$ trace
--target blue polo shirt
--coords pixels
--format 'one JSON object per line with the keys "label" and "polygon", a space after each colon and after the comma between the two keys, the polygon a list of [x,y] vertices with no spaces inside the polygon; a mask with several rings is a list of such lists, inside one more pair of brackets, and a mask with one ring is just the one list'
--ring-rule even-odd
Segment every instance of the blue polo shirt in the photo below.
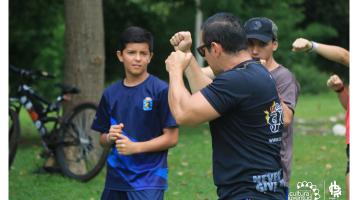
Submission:
{"label": "blue polo shirt", "polygon": [[[111,125],[115,123],[123,123],[124,127],[123,131],[132,141],[137,142],[148,141],[161,135],[164,128],[176,127],[177,125],[170,111],[168,104],[168,87],[167,83],[151,75],[142,83],[133,87],[128,87],[123,84],[123,81],[119,81],[108,87],[104,92],[99,104],[92,126],[93,129],[101,133],[108,133]],[[129,155],[119,155],[116,148],[113,146],[107,158],[107,174],[105,186],[108,189],[123,191],[129,191],[149,189],[167,189],[167,176],[168,172],[167,161],[167,150],[159,152],[144,153]]]}

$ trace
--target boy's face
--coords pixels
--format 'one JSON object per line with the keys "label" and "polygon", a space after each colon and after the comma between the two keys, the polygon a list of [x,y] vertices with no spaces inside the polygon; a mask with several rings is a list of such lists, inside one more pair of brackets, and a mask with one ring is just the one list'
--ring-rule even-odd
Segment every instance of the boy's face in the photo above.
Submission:
{"label": "boy's face", "polygon": [[273,56],[273,52],[277,50],[278,45],[277,41],[270,41],[267,43],[264,42],[256,39],[249,39],[248,42],[248,49],[252,57],[254,58],[266,60]]}
{"label": "boy's face", "polygon": [[124,68],[126,73],[126,77],[128,75],[134,76],[138,76],[142,75],[147,72],[147,66],[150,62],[153,54],[151,53],[149,49],[149,45],[146,43],[128,43],[125,48],[121,51],[117,51],[117,56],[120,61],[124,64]]}

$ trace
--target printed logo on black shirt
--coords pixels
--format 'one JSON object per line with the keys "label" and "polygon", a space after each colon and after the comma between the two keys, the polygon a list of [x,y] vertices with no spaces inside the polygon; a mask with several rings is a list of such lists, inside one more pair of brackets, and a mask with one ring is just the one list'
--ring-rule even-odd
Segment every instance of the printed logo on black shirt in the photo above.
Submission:
{"label": "printed logo on black shirt", "polygon": [[283,110],[281,104],[274,101],[273,100],[272,104],[268,110],[264,111],[267,124],[270,126],[270,130],[272,134],[278,133],[281,129],[280,129],[283,124],[283,121],[282,116]]}
{"label": "printed logo on black shirt", "polygon": [[260,192],[266,192],[268,191],[273,192],[277,192],[278,188],[284,187],[285,185],[284,181],[282,177],[282,169],[278,170],[280,171],[273,172],[269,172],[264,174],[251,176],[254,183],[256,183],[256,190]]}

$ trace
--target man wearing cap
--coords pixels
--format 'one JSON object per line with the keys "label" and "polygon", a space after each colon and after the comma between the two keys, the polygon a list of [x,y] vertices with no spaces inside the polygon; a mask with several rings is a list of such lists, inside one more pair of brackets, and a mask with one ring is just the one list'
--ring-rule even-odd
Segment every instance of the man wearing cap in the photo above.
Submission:
{"label": "man wearing cap", "polygon": [[294,110],[297,103],[300,87],[293,74],[286,68],[274,60],[273,53],[278,49],[278,44],[277,35],[278,29],[275,23],[270,19],[263,17],[255,17],[257,18],[252,18],[247,21],[244,26],[248,41],[248,49],[252,57],[260,60],[271,74],[276,82],[276,85],[283,107],[285,118],[288,125],[284,128],[282,137],[281,160],[283,167],[283,172],[288,194],[288,190],[291,171],[293,136],[293,120]]}

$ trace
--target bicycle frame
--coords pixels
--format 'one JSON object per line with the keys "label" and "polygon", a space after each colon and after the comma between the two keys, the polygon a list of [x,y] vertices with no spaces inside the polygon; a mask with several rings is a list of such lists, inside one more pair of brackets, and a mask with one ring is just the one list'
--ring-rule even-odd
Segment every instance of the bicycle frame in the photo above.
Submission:
{"label": "bicycle frame", "polygon": [[[64,84],[56,84],[61,90],[58,97],[53,101],[48,101],[35,93],[30,84],[41,78],[46,79],[55,77],[44,71],[29,70],[17,68],[11,65],[9,67],[11,71],[17,74],[21,77],[16,95],[9,98],[9,121],[10,127],[16,127],[9,129],[9,167],[15,158],[18,139],[20,135],[20,123],[19,114],[23,106],[27,111],[39,133],[44,151],[42,154],[45,157],[54,157],[58,163],[63,174],[74,179],[82,181],[88,181],[99,173],[106,161],[107,151],[100,146],[99,137],[101,136],[92,134],[89,130],[91,125],[88,117],[93,118],[97,108],[96,104],[88,102],[83,102],[75,106],[64,116],[62,110],[62,102],[71,100],[72,95],[80,93],[80,91],[77,87]],[[72,167],[75,165],[85,165],[84,170],[79,171]]]}
{"label": "bicycle frame", "polygon": [[[48,101],[36,94],[30,86],[25,84],[21,84],[18,89],[17,97],[10,98],[10,107],[14,109],[18,114],[23,106],[26,109],[28,113],[39,133],[41,137],[42,144],[47,151],[51,150],[49,146],[50,146],[49,142],[54,142],[49,140],[46,138],[59,129],[60,119],[61,119],[60,112],[60,104],[63,99],[63,95],[58,97],[54,103],[49,103]],[[48,122],[53,122],[54,124],[50,131],[44,124],[50,123]],[[55,116],[49,116],[50,113],[55,113]]]}

